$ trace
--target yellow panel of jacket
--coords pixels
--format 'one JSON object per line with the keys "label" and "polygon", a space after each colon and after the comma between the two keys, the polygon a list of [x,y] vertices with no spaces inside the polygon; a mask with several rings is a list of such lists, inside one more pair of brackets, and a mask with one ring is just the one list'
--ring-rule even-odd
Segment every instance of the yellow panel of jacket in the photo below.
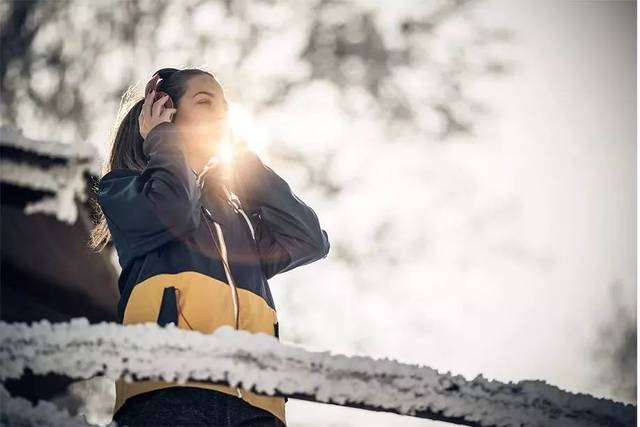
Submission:
{"label": "yellow panel of jacket", "polygon": [[[147,164],[142,170],[113,169],[101,178],[98,185],[97,200],[106,218],[122,271],[119,278],[118,320],[124,325],[149,322],[165,325],[172,322],[181,328],[211,333],[220,326],[227,325],[255,333],[260,332],[279,338],[280,325],[268,281],[273,276],[327,257],[330,247],[327,232],[321,227],[316,213],[293,193],[287,182],[262,162],[254,152],[245,149],[235,156],[231,179],[224,182],[215,167],[200,176],[188,166],[180,131],[173,122],[164,122],[152,129],[141,145]],[[244,389],[200,381],[189,381],[181,386],[201,387],[234,395],[257,407],[267,410],[286,424],[285,409],[286,397],[260,395]],[[161,380],[136,380],[128,384],[121,378],[116,383],[115,413],[129,397],[148,391],[182,385]],[[225,272],[225,257],[228,268]]]}

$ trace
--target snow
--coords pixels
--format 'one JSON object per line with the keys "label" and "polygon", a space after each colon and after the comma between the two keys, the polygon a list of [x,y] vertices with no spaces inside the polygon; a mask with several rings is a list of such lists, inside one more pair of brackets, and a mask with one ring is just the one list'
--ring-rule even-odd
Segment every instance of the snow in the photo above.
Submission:
{"label": "snow", "polygon": [[5,126],[0,128],[0,144],[37,154],[41,156],[66,159],[66,164],[54,164],[45,168],[28,162],[6,158],[0,159],[0,181],[26,188],[54,193],[34,202],[27,203],[24,209],[25,214],[43,213],[55,216],[58,220],[71,224],[75,223],[78,214],[75,199],[86,201],[87,197],[85,192],[86,184],[84,173],[94,174],[98,171],[99,165],[89,145],[59,143],[48,141],[39,141],[27,138],[20,131],[10,127]]}
{"label": "snow", "polygon": [[25,162],[17,162],[3,158],[0,162],[0,181],[23,187],[41,191],[53,192],[54,196],[46,196],[35,202],[28,203],[25,207],[24,211],[26,215],[37,213],[44,213],[54,215],[60,220],[71,224],[75,223],[77,216],[76,198],[82,201],[86,200],[84,173],[87,169],[87,164],[71,161],[69,165],[55,165],[44,169]]}
{"label": "snow", "polygon": [[543,381],[525,381],[504,383],[485,379],[481,374],[470,380],[450,372],[442,373],[425,365],[407,364],[386,358],[376,359],[366,356],[347,356],[326,351],[314,352],[281,343],[275,337],[262,333],[255,334],[223,325],[210,334],[180,329],[173,325],[163,328],[152,322],[125,326],[114,323],[89,324],[86,318],[74,318],[70,322],[54,323],[44,320],[30,324],[0,322],[0,380],[20,377],[27,366],[36,374],[58,373],[81,379],[101,375],[115,380],[119,375],[146,377],[183,383],[188,379],[228,380],[230,384],[270,395],[307,395],[317,402],[328,402],[350,406],[356,403],[392,412],[467,424],[476,422],[480,425],[534,425],[557,426],[633,425],[636,406],[562,390]]}
{"label": "snow", "polygon": [[[59,408],[51,402],[41,400],[34,406],[27,400],[23,398],[11,396],[2,384],[0,384],[0,401],[2,408],[3,422],[7,421],[7,424],[0,423],[0,425],[15,426],[61,427],[87,427],[88,425],[82,416],[71,416],[68,411]],[[116,426],[117,424],[113,421],[108,427]]]}
{"label": "snow", "polygon": [[94,157],[95,148],[88,144],[74,143],[75,144],[61,142],[37,140],[26,137],[21,130],[10,126],[5,125],[0,127],[0,144],[4,146],[8,146],[43,156],[54,158],[73,159],[77,159],[82,158],[89,159]]}

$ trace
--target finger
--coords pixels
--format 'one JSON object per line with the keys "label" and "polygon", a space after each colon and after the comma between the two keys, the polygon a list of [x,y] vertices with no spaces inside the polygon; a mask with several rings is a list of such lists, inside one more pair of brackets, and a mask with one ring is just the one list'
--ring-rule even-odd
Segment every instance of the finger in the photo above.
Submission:
{"label": "finger", "polygon": [[145,102],[144,100],[142,111],[142,115],[145,116],[149,117],[151,114],[151,105],[153,98],[155,95],[155,90],[152,90],[145,98]]}
{"label": "finger", "polygon": [[147,84],[145,88],[145,93],[149,92],[157,87],[157,83],[160,78],[160,77],[157,73],[153,75],[151,79]]}
{"label": "finger", "polygon": [[154,116],[159,116],[162,111],[163,106],[166,101],[169,95],[165,95],[163,96],[153,103],[153,112],[152,110]]}
{"label": "finger", "polygon": [[167,108],[162,112],[161,117],[162,118],[166,120],[171,121],[173,117],[173,116],[177,111],[177,109],[173,108]]}

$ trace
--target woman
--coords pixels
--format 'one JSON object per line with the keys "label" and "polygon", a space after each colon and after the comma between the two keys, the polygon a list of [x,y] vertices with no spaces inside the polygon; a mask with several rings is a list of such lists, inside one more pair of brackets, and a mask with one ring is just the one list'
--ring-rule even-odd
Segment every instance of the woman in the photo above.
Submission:
{"label": "woman", "polygon": [[[97,188],[97,199],[102,217],[92,233],[91,246],[99,252],[112,238],[122,270],[119,280],[118,319],[124,325],[153,321],[163,326],[171,322],[182,328],[211,334],[218,326],[227,325],[255,333],[262,332],[280,338],[277,313],[267,280],[275,275],[326,257],[330,247],[327,232],[321,228],[317,215],[292,192],[286,181],[265,165],[255,153],[245,148],[238,148],[229,165],[221,160],[221,146],[229,131],[227,102],[221,85],[211,73],[203,70],[166,68],[158,71],[147,85],[149,93],[129,109],[116,132],[110,155]],[[127,425],[285,426],[285,397],[260,395],[245,389],[204,381],[190,381],[183,385],[159,380],[138,380],[128,383],[121,379],[116,382],[115,422]],[[157,92],[167,94],[154,102]]]}

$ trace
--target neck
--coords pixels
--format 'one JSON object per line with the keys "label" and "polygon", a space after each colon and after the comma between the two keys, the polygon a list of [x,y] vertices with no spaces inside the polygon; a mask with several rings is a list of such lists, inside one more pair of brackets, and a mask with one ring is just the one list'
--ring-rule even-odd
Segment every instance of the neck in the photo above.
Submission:
{"label": "neck", "polygon": [[205,166],[209,161],[211,157],[217,155],[217,145],[215,149],[199,150],[187,150],[186,155],[189,166],[199,174]]}

